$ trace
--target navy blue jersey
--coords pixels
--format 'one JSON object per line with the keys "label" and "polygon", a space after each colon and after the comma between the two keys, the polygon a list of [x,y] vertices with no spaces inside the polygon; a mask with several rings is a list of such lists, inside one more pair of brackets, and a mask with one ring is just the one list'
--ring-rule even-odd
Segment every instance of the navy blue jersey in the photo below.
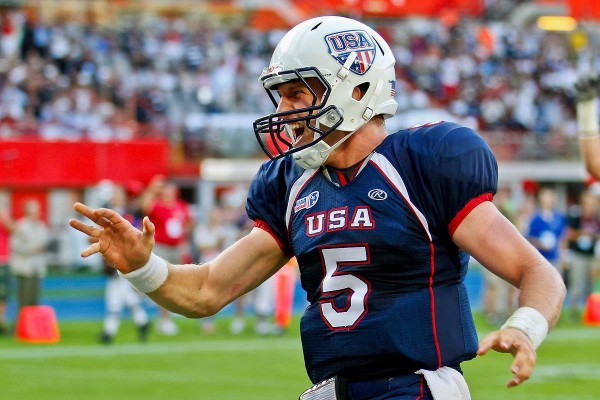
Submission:
{"label": "navy blue jersey", "polygon": [[248,216],[274,236],[286,253],[297,257],[301,273],[301,282],[310,303],[301,319],[301,332],[306,368],[313,383],[337,375],[356,379],[412,373],[421,368],[434,370],[442,366],[454,366],[476,355],[477,338],[463,281],[467,270],[468,255],[458,249],[451,240],[452,233],[468,213],[481,202],[491,200],[497,186],[497,163],[486,142],[472,130],[452,123],[440,123],[401,131],[386,138],[375,150],[356,177],[344,186],[335,185],[321,169],[303,170],[289,157],[264,163],[250,186],[247,208]]}

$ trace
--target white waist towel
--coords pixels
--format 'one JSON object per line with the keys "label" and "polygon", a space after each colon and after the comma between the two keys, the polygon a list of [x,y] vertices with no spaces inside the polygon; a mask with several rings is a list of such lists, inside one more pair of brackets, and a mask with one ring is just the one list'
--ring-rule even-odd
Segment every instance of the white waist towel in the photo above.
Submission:
{"label": "white waist towel", "polygon": [[456,370],[446,366],[433,371],[421,369],[415,373],[423,375],[431,391],[434,400],[471,400],[470,393],[466,382],[462,374]]}

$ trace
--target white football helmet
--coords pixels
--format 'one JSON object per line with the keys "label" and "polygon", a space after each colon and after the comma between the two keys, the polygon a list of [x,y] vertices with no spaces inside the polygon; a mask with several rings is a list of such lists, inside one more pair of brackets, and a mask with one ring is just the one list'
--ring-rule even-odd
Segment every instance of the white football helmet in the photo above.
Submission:
{"label": "white football helmet", "polygon": [[[395,114],[397,107],[395,99],[395,58],[385,40],[367,25],[348,18],[333,16],[325,16],[311,19],[301,23],[292,29],[281,39],[274,52],[269,66],[265,68],[259,78],[275,105],[279,105],[277,97],[273,94],[281,83],[299,80],[304,82],[315,97],[310,107],[271,114],[258,119],[254,123],[255,135],[266,154],[273,159],[292,153],[297,163],[304,168],[316,168],[323,164],[330,153],[353,133],[373,117],[379,115],[389,118]],[[289,124],[300,123],[315,133],[313,142],[297,147],[292,146],[296,135]],[[322,98],[318,99],[313,89],[306,83],[306,78],[317,78],[326,89]],[[330,146],[322,140],[334,130],[351,132]],[[358,85],[364,95],[360,100],[353,99],[352,93]],[[300,118],[297,114],[306,114]]]}

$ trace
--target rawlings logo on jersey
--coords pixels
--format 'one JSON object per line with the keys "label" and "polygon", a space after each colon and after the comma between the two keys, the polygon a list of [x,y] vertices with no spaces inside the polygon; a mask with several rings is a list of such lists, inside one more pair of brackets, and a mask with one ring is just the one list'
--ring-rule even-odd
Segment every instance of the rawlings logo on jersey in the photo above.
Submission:
{"label": "rawlings logo on jersey", "polygon": [[348,57],[352,52],[356,52],[357,56],[355,60],[350,67],[350,70],[356,74],[361,75],[365,74],[369,69],[373,63],[376,56],[376,49],[375,42],[367,32],[360,30],[348,31],[331,34],[326,36],[325,40],[328,46],[330,55],[342,65],[344,65]]}
{"label": "rawlings logo on jersey", "polygon": [[387,194],[384,190],[380,189],[372,189],[372,190],[368,192],[368,197],[372,199],[373,200],[377,200],[379,201],[387,199],[388,195]]}
{"label": "rawlings logo on jersey", "polygon": [[296,203],[294,208],[294,212],[297,212],[304,209],[309,209],[313,207],[317,202],[319,197],[319,192],[317,191],[313,191],[307,196],[296,201]]}

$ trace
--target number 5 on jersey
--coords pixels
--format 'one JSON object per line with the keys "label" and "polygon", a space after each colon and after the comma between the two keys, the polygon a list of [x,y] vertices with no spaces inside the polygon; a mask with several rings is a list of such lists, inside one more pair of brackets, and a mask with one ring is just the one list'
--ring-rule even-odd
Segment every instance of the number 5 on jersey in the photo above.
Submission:
{"label": "number 5 on jersey", "polygon": [[322,291],[323,297],[328,295],[333,296],[342,292],[347,292],[348,296],[346,308],[340,308],[335,305],[333,298],[321,300],[321,315],[332,330],[346,330],[353,329],[367,313],[367,300],[370,289],[369,283],[350,272],[343,272],[339,270],[341,266],[358,264],[362,265],[370,263],[370,257],[367,244],[361,246],[325,248],[320,249],[325,271],[325,276],[322,283]]}

